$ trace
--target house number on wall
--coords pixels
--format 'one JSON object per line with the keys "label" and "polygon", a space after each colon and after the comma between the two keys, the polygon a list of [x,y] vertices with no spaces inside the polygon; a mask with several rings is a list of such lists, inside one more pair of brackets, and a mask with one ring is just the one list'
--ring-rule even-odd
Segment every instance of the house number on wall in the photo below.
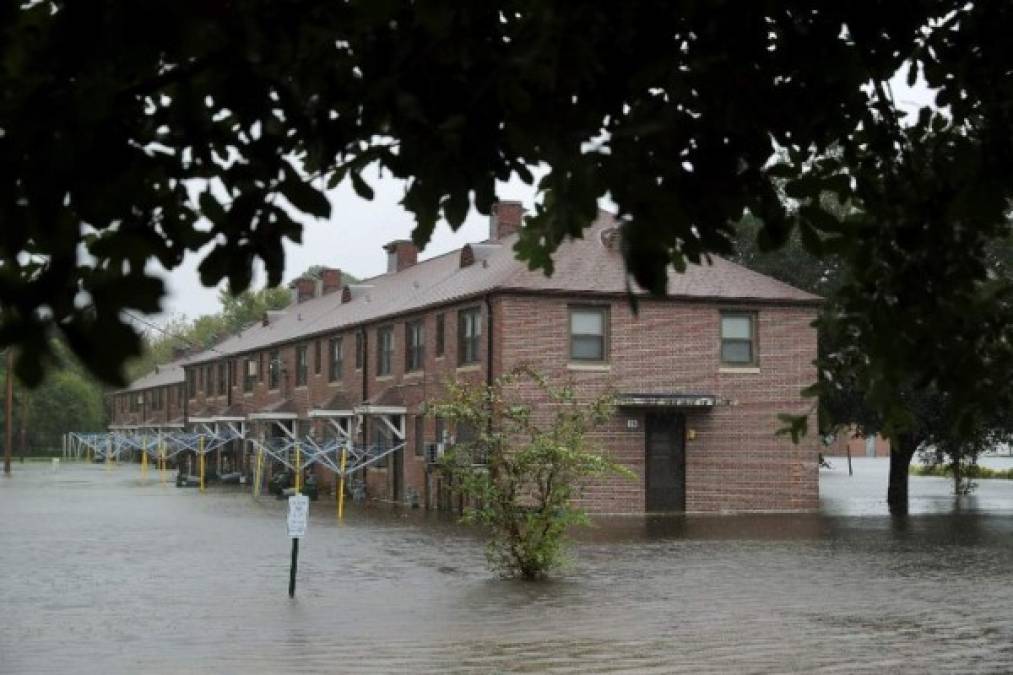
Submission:
{"label": "house number on wall", "polygon": [[628,430],[634,430],[638,429],[639,425],[639,420],[635,418],[628,418],[626,423]]}

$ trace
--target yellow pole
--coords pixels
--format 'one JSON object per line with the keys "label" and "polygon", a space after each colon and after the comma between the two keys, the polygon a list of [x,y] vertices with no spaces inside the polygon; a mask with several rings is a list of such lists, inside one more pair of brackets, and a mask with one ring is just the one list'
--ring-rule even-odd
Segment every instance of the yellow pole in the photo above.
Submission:
{"label": "yellow pole", "polygon": [[148,458],[147,449],[146,436],[142,436],[142,455],[141,468],[142,480],[147,480],[148,474],[148,467],[147,462]]}
{"label": "yellow pole", "polygon": [[263,450],[258,447],[257,453],[252,490],[255,497],[260,495],[261,486],[263,475]]}
{"label": "yellow pole", "polygon": [[205,443],[204,435],[202,434],[199,439],[199,488],[202,494],[205,490],[205,455],[204,451]]}
{"label": "yellow pole", "polygon": [[294,486],[296,495],[300,494],[301,490],[301,458],[300,445],[297,441],[295,444],[295,481]]}
{"label": "yellow pole", "polygon": [[337,511],[339,522],[343,520],[343,506],[344,496],[345,474],[347,455],[347,447],[343,444],[342,449],[340,465],[341,472],[339,478],[339,483],[337,505]]}

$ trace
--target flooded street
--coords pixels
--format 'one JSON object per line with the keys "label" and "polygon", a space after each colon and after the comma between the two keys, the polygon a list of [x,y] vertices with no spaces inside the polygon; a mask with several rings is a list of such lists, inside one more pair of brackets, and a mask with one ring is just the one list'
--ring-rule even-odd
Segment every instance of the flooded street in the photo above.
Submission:
{"label": "flooded street", "polygon": [[834,468],[821,476],[821,514],[604,519],[575,546],[573,567],[555,581],[537,584],[497,580],[485,568],[481,541],[475,533],[429,514],[350,509],[341,527],[326,496],[312,505],[309,531],[302,543],[296,599],[287,598],[289,548],[282,502],[219,487],[204,494],[140,479],[139,466],[69,466],[15,465],[15,478],[0,481],[2,515],[0,671],[7,673],[550,672],[911,672],[1013,672],[1013,481],[980,481],[975,495],[956,501],[947,479],[912,478],[912,516],[895,521],[885,514],[886,460],[857,459],[850,479],[843,459],[833,459]]}

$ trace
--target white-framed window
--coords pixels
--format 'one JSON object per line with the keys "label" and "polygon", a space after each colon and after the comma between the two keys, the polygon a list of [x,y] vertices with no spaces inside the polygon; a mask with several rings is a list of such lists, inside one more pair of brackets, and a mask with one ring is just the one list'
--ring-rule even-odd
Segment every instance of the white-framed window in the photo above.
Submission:
{"label": "white-framed window", "polygon": [[720,333],[721,337],[720,352],[721,363],[736,366],[753,366],[758,364],[756,325],[756,314],[752,312],[736,311],[727,311],[720,314]]}
{"label": "white-framed window", "polygon": [[608,357],[608,308],[595,306],[571,306],[569,313],[570,359],[576,361],[605,362]]}

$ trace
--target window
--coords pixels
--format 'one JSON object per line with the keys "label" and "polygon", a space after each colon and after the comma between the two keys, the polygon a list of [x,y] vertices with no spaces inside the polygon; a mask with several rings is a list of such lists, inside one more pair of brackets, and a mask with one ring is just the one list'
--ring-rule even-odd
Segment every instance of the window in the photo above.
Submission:
{"label": "window", "polygon": [[465,422],[457,422],[455,432],[454,445],[462,445],[466,456],[470,456],[471,463],[477,465],[482,465],[487,464],[487,459],[484,447],[481,447],[479,435],[475,427],[469,423]]}
{"label": "window", "polygon": [[197,391],[203,391],[203,368],[195,368],[196,376],[196,386],[192,396],[196,396]]}
{"label": "window", "polygon": [[210,365],[205,367],[204,381],[205,387],[205,393],[208,397],[214,394],[214,375],[212,366]]}
{"label": "window", "polygon": [[425,417],[422,415],[415,415],[414,434],[414,442],[415,456],[420,457],[425,456],[424,427]]}
{"label": "window", "polygon": [[329,355],[330,359],[328,376],[330,382],[340,381],[342,378],[343,365],[342,340],[341,336],[329,339]]}
{"label": "window", "polygon": [[436,357],[441,357],[444,355],[445,347],[445,315],[439,312],[436,316],[435,353]]}
{"label": "window", "polygon": [[305,386],[307,382],[308,361],[307,350],[307,345],[303,344],[296,347],[296,386]]}
{"label": "window", "polygon": [[161,410],[161,389],[152,389],[150,396],[151,403],[150,404],[152,410]]}
{"label": "window", "polygon": [[393,354],[393,327],[387,326],[377,330],[377,375],[381,376],[390,374]]}
{"label": "window", "polygon": [[[374,444],[378,452],[388,449],[391,444],[387,434],[379,421],[378,421],[374,427]],[[376,468],[387,468],[388,462],[388,455],[385,454],[372,465]]]}
{"label": "window", "polygon": [[322,353],[321,340],[317,339],[314,343],[314,375],[320,375],[322,367]]}
{"label": "window", "polygon": [[258,373],[258,381],[263,381],[265,371],[264,356],[264,352],[260,353],[258,358],[259,362],[257,373]]}
{"label": "window", "polygon": [[217,391],[218,395],[224,395],[226,392],[226,385],[227,381],[226,374],[226,368],[225,363],[219,363],[217,367],[218,375],[218,387]]}
{"label": "window", "polygon": [[441,417],[436,417],[434,421],[435,425],[435,441],[441,444],[446,442],[446,426],[445,419]]}
{"label": "window", "polygon": [[358,370],[362,369],[364,357],[364,346],[363,342],[364,338],[364,334],[360,331],[355,334],[355,368]]}
{"label": "window", "polygon": [[280,355],[279,350],[272,350],[268,356],[269,386],[270,389],[276,389],[279,387],[281,366]]}
{"label": "window", "polygon": [[244,392],[252,392],[258,374],[257,361],[249,358],[245,360],[245,365],[243,383]]}
{"label": "window", "polygon": [[721,335],[720,356],[721,362],[725,364],[750,366],[757,363],[755,323],[755,314],[747,312],[729,312],[721,314]]}
{"label": "window", "polygon": [[607,341],[608,309],[603,307],[571,307],[569,314],[570,348],[570,359],[577,361],[591,361],[602,362],[607,360]]}
{"label": "window", "polygon": [[229,373],[230,387],[234,388],[236,385],[237,374],[239,361],[237,360],[230,360],[229,363]]}
{"label": "window", "polygon": [[424,325],[422,320],[417,321],[406,323],[406,349],[405,353],[406,359],[406,371],[411,371],[421,369],[424,363]]}
{"label": "window", "polygon": [[481,309],[476,307],[459,311],[458,317],[458,360],[459,366],[479,362],[479,349],[481,333]]}
{"label": "window", "polygon": [[196,375],[195,371],[191,369],[187,371],[187,385],[188,397],[192,399],[196,396]]}

